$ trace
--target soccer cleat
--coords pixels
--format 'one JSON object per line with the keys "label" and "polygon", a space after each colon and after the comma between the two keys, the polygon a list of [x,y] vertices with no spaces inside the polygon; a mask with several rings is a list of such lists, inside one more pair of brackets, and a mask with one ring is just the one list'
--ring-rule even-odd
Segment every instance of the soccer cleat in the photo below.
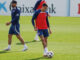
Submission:
{"label": "soccer cleat", "polygon": [[47,53],[43,53],[45,54],[42,56],[47,57]]}
{"label": "soccer cleat", "polygon": [[23,51],[25,51],[29,49],[27,47],[22,50]]}
{"label": "soccer cleat", "polygon": [[39,42],[41,40],[34,40],[34,42]]}
{"label": "soccer cleat", "polygon": [[47,54],[42,56],[47,57],[48,57]]}
{"label": "soccer cleat", "polygon": [[6,49],[3,50],[5,51],[10,51],[12,49],[8,48]]}
{"label": "soccer cleat", "polygon": [[39,38],[35,38],[34,41],[39,41]]}

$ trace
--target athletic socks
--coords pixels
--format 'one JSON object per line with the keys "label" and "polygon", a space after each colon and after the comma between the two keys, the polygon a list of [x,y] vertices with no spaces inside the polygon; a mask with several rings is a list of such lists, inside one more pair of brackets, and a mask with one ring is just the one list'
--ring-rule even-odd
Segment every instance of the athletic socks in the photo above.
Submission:
{"label": "athletic socks", "polygon": [[27,46],[28,45],[24,44],[24,48],[27,48]]}
{"label": "athletic socks", "polygon": [[37,33],[34,39],[35,41],[39,41],[39,38]]}
{"label": "athletic socks", "polygon": [[[11,45],[8,45],[8,49],[11,49]],[[28,45],[24,44],[24,48],[27,48],[27,46]]]}
{"label": "athletic socks", "polygon": [[48,48],[46,46],[44,49],[44,54],[45,56],[48,51]]}
{"label": "athletic socks", "polygon": [[11,49],[11,45],[8,45],[8,49]]}
{"label": "athletic socks", "polygon": [[26,44],[24,44],[24,49],[21,51],[25,51],[29,49],[28,48]]}

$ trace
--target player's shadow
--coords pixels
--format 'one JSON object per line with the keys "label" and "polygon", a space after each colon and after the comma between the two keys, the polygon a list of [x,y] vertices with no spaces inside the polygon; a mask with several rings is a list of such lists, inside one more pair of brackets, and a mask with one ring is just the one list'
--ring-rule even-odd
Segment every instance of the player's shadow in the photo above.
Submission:
{"label": "player's shadow", "polygon": [[10,52],[4,51],[0,51],[0,54],[8,53]]}
{"label": "player's shadow", "polygon": [[[28,41],[24,43],[30,43],[39,42],[41,41],[37,41],[33,40],[34,41]],[[22,45],[22,43],[16,43],[16,45]]]}
{"label": "player's shadow", "polygon": [[43,57],[39,57],[39,58],[27,59],[25,60],[38,60],[45,59],[49,59],[51,58]]}

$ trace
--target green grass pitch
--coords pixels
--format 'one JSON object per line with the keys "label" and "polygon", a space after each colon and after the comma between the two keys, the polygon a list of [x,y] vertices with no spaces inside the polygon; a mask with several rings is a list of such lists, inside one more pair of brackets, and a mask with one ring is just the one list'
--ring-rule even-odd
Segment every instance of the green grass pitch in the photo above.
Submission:
{"label": "green grass pitch", "polygon": [[22,17],[21,16],[20,23],[21,24],[20,31],[21,29],[21,34],[29,48],[29,50],[24,52],[20,51],[24,48],[23,47],[17,38],[14,35],[13,37],[12,46],[11,44],[12,48],[11,51],[6,52],[2,50],[6,48],[8,44],[7,45],[8,39],[8,32],[10,25],[9,27],[4,24],[11,19],[10,16],[0,16],[0,60],[80,60],[80,18],[78,17],[50,17],[49,20],[52,31],[53,32],[48,39],[48,46],[49,50],[52,50],[55,54],[53,58],[50,58],[52,59],[42,57],[43,55],[43,47],[41,42],[32,42],[36,33],[33,28],[32,24],[31,23],[31,17],[26,17],[28,16]]}

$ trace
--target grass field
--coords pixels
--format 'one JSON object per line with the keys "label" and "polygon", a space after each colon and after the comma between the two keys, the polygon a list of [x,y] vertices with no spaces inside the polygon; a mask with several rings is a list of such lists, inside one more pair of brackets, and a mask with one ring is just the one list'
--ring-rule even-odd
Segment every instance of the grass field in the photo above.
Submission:
{"label": "grass field", "polygon": [[48,40],[48,44],[49,50],[52,50],[55,54],[53,58],[51,59],[42,57],[43,55],[43,48],[41,42],[32,42],[36,33],[36,31],[35,33],[32,25],[31,22],[31,17],[21,17],[20,22],[21,26],[20,30],[21,28],[21,34],[29,48],[29,50],[25,52],[20,51],[24,48],[23,47],[19,41],[14,35],[13,38],[12,47],[11,51],[6,52],[2,50],[6,48],[8,44],[7,45],[8,37],[7,39],[8,31],[10,26],[8,27],[4,24],[8,21],[10,21],[10,17],[8,16],[0,16],[0,60],[80,60],[80,18],[78,17],[53,17],[49,18],[51,28],[53,32],[53,34],[51,34]]}

